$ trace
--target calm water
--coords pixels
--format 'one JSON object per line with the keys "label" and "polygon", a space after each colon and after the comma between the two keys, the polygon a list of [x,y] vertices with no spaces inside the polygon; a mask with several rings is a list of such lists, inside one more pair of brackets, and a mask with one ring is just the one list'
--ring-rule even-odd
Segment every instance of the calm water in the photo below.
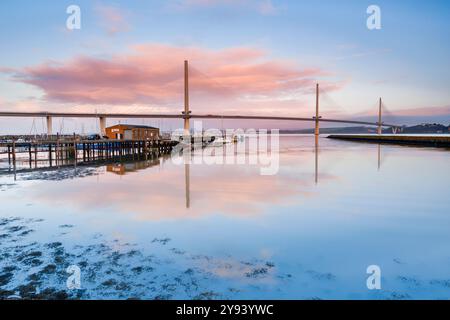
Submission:
{"label": "calm water", "polygon": [[[450,152],[446,150],[356,143],[320,139],[317,154],[313,137],[285,136],[280,139],[280,167],[277,175],[262,176],[258,165],[176,165],[168,158],[124,165],[68,168],[63,170],[18,173],[15,182],[12,174],[3,173],[0,179],[0,296],[43,297],[94,298],[195,299],[221,298],[226,299],[411,299],[421,298],[450,299],[450,204],[449,195],[450,173]],[[367,290],[368,265],[379,265],[382,275],[381,290]],[[81,290],[68,290],[66,267],[77,264],[81,271]]]}

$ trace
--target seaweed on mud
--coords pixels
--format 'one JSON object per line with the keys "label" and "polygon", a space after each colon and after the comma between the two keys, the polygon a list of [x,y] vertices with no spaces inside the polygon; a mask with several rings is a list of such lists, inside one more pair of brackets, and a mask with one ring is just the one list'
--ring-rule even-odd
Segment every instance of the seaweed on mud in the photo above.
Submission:
{"label": "seaweed on mud", "polygon": [[114,279],[109,279],[105,281],[102,284],[102,286],[109,287],[115,286],[117,283],[118,282]]}
{"label": "seaweed on mud", "polygon": [[165,238],[157,239],[159,238],[154,238],[152,241],[152,243],[159,243],[163,245],[165,245],[170,241],[172,240],[169,238]]}
{"label": "seaweed on mud", "polygon": [[143,272],[143,267],[141,266],[137,267],[135,267],[131,269],[133,272],[138,274]]}
{"label": "seaweed on mud", "polygon": [[184,255],[186,252],[180,249],[174,248],[172,248],[171,251],[175,254],[180,255]]}
{"label": "seaweed on mud", "polygon": [[18,236],[23,237],[33,232],[35,232],[35,230],[29,229],[27,230],[26,230],[20,233]]}
{"label": "seaweed on mud", "polygon": [[411,297],[410,295],[406,293],[396,292],[391,292],[389,296],[386,297],[386,299],[391,300],[407,300],[411,299]]}
{"label": "seaweed on mud", "polygon": [[253,269],[249,272],[245,273],[246,277],[251,278],[258,278],[263,277],[268,274],[268,269],[263,267],[264,268],[257,268]]}
{"label": "seaweed on mud", "polygon": [[46,248],[53,249],[57,248],[62,246],[62,243],[60,242],[51,242],[53,243],[49,243],[45,245]]}
{"label": "seaweed on mud", "polygon": [[445,287],[450,288],[450,280],[438,280],[434,279],[436,280],[431,280],[429,283],[432,285],[437,285]]}
{"label": "seaweed on mud", "polygon": [[13,233],[26,229],[26,227],[24,226],[12,226],[7,228],[6,227],[6,231],[11,232],[9,233]]}
{"label": "seaweed on mud", "polygon": [[398,276],[397,279],[403,283],[416,287],[421,285],[421,281],[413,277],[402,276]]}
{"label": "seaweed on mud", "polygon": [[2,271],[3,272],[5,273],[10,272],[17,270],[18,270],[18,267],[16,266],[7,266],[3,268]]}
{"label": "seaweed on mud", "polygon": [[221,295],[212,291],[205,291],[207,292],[203,292],[193,298],[195,300],[212,300],[217,299],[221,297]]}
{"label": "seaweed on mud", "polygon": [[15,217],[11,217],[9,218],[1,218],[0,221],[0,226],[4,226],[7,225],[12,222],[20,221],[21,219],[22,218]]}
{"label": "seaweed on mud", "polygon": [[307,270],[306,273],[310,275],[313,279],[320,280],[329,280],[327,281],[335,280],[336,278],[336,276],[334,274],[330,273],[322,273],[312,270]]}
{"label": "seaweed on mud", "polygon": [[50,274],[55,273],[56,269],[57,271],[57,266],[53,264],[48,264],[48,265],[44,267],[41,271],[41,273],[46,274]]}
{"label": "seaweed on mud", "polygon": [[0,287],[7,285],[13,277],[15,275],[11,272],[6,272],[1,274],[0,275]]}
{"label": "seaweed on mud", "polygon": [[[254,263],[229,262],[204,255],[192,255],[178,248],[167,248],[164,255],[145,254],[136,248],[125,250],[131,244],[122,244],[118,241],[107,242],[102,235],[96,237],[97,241],[88,245],[75,244],[69,248],[59,241],[43,243],[32,242],[25,243],[28,233],[21,236],[22,232],[29,230],[24,224],[18,224],[16,218],[4,218],[0,221],[2,229],[10,228],[9,235],[20,243],[14,245],[2,243],[2,252],[0,258],[0,299],[20,298],[25,299],[75,299],[108,298],[127,299],[131,298],[160,299],[182,298],[211,299],[215,297],[226,297],[230,294],[240,292],[238,288],[233,291],[228,290],[229,286],[224,286],[224,295],[209,290],[210,284],[222,280],[214,272],[215,268],[225,268],[234,274],[246,277],[245,271],[250,280],[266,276],[274,263],[261,261]],[[82,290],[69,290],[66,286],[68,275],[66,270],[69,265],[77,265],[82,270]],[[166,238],[154,238],[153,242],[164,246],[172,239]],[[26,223],[35,223],[37,220],[26,220]],[[190,265],[186,269],[186,262]]]}
{"label": "seaweed on mud", "polygon": [[139,255],[141,255],[140,251],[136,250],[130,250],[130,251],[126,253],[127,257],[131,257]]}
{"label": "seaweed on mud", "polygon": [[160,294],[156,296],[155,295],[154,300],[168,300],[172,298],[172,295],[168,294]]}
{"label": "seaweed on mud", "polygon": [[25,252],[20,255],[17,257],[17,261],[22,263],[26,265],[32,265],[34,266],[39,265],[40,260],[37,258],[40,258],[42,256],[42,252],[40,251],[33,251],[29,252]]}
{"label": "seaweed on mud", "polygon": [[59,228],[73,228],[74,226],[75,225],[67,224],[62,224],[64,225],[60,225]]}
{"label": "seaweed on mud", "polygon": [[184,272],[184,273],[188,275],[193,275],[194,274],[194,270],[190,268],[188,269]]}

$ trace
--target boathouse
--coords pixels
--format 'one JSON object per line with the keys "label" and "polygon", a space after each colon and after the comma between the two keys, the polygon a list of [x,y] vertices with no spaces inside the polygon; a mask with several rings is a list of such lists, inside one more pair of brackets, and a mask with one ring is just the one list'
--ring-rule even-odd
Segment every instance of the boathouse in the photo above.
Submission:
{"label": "boathouse", "polygon": [[118,124],[110,127],[106,127],[106,135],[109,139],[130,140],[156,140],[160,138],[160,133],[159,129],[154,127],[141,125]]}

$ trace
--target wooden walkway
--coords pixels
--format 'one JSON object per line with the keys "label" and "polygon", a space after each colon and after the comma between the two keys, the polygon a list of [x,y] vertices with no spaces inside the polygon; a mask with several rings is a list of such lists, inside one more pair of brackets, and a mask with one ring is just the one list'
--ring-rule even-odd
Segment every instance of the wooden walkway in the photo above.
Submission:
{"label": "wooden walkway", "polygon": [[54,161],[57,164],[68,160],[72,160],[76,161],[81,158],[84,162],[99,159],[105,159],[129,155],[147,155],[156,153],[161,154],[170,153],[178,143],[177,141],[167,140],[92,140],[66,139],[64,140],[44,140],[24,142],[16,142],[0,143],[0,149],[3,149],[0,154],[7,154],[9,164],[15,164],[20,155],[26,154],[26,158],[30,164],[40,161],[48,161],[51,166]]}

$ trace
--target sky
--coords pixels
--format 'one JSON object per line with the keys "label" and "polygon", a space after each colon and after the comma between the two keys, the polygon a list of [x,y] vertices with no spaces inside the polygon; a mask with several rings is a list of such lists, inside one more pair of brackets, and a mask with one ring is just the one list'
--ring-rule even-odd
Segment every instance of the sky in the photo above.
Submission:
{"label": "sky", "polygon": [[[450,3],[446,1],[322,0],[204,0],[52,1],[2,0],[0,4],[0,111],[46,111],[160,113],[180,113],[183,105],[183,60],[190,60],[191,112],[196,113],[303,116],[311,117],[314,113],[314,85],[319,82],[321,90],[321,116],[326,117],[376,120],[377,100],[382,97],[386,114],[384,119],[408,124],[426,122],[450,123]],[[1,133],[44,131],[43,119],[10,119],[0,118]],[[55,131],[96,131],[96,120],[60,119],[54,121]],[[81,29],[69,30],[65,24],[70,15],[66,11],[70,5],[77,5],[81,11]],[[381,29],[370,30],[367,26],[369,5],[378,5],[381,13]],[[173,128],[178,124],[148,119],[147,124]],[[271,123],[273,127],[305,127],[311,124]]]}

